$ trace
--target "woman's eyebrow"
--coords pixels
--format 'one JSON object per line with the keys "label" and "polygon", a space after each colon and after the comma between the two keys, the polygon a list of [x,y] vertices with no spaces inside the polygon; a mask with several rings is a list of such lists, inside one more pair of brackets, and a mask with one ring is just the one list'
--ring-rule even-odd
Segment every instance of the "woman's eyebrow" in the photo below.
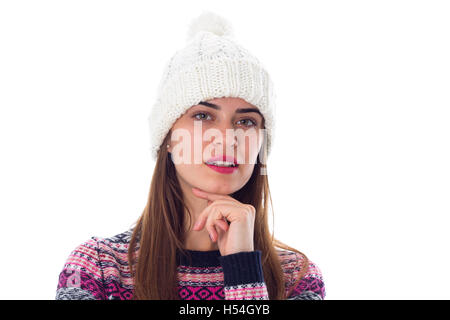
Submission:
{"label": "woman's eyebrow", "polygon": [[[246,113],[253,112],[257,113],[263,117],[263,116],[259,110],[260,109],[254,108],[238,108],[240,109],[236,109],[236,113]],[[221,107],[215,104],[203,101],[198,104],[203,105],[209,107],[210,107],[217,110],[221,110]]]}

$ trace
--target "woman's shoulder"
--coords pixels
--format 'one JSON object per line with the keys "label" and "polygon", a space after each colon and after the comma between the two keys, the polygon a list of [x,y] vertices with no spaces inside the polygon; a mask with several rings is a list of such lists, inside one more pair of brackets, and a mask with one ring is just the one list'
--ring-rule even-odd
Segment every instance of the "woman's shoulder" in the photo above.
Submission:
{"label": "woman's shoulder", "polygon": [[302,294],[304,295],[311,291],[312,291],[319,295],[322,300],[325,296],[325,286],[322,271],[318,264],[313,261],[304,254],[291,250],[276,248],[286,280],[286,286],[287,290],[291,289],[298,279],[303,273],[302,279],[298,284],[291,296],[293,297]]}
{"label": "woman's shoulder", "polygon": [[[65,267],[70,267],[75,270],[85,271],[89,270],[94,271],[100,268],[100,261],[105,259],[105,256],[110,255],[120,258],[123,254],[127,252],[132,233],[132,229],[131,229],[109,237],[105,237],[93,236],[77,245],[71,252],[66,260]],[[93,272],[96,276],[100,274]]]}
{"label": "woman's shoulder", "polygon": [[[123,232],[107,237],[99,237],[95,236],[90,239],[94,240],[97,244],[98,252],[98,256],[104,277],[113,276],[120,278],[129,277],[129,273],[128,250],[132,235],[133,230],[132,228]],[[139,248],[139,242],[137,242],[135,251]]]}
{"label": "woman's shoulder", "polygon": [[281,264],[283,268],[286,272],[291,271],[303,271],[303,268],[307,267],[308,268],[307,272],[309,276],[322,277],[322,272],[318,265],[310,259],[304,254],[291,250],[277,248],[276,250],[278,254]]}
{"label": "woman's shoulder", "polygon": [[128,247],[132,236],[133,228],[131,228],[123,232],[107,237],[101,237],[93,236],[91,239],[95,240],[98,243],[99,249],[109,253],[120,254],[128,251]]}
{"label": "woman's shoulder", "polygon": [[125,290],[132,287],[133,283],[129,273],[128,259],[127,258],[128,246],[132,233],[130,229],[126,231],[110,237],[103,237],[93,236],[89,239],[82,242],[73,249],[66,260],[62,270],[59,275],[56,300],[61,300],[98,299],[102,300],[106,298],[109,293],[107,288],[113,287],[112,284]]}

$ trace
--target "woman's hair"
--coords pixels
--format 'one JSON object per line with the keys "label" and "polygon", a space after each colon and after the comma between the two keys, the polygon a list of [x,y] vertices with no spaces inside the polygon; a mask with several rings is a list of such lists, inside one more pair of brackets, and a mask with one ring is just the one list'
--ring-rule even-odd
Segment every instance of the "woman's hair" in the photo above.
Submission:
{"label": "woman's hair", "polygon": [[[142,214],[137,221],[129,243],[128,256],[130,270],[134,280],[134,300],[179,300],[178,290],[177,263],[177,249],[184,255],[185,231],[185,212],[190,212],[183,200],[183,195],[176,174],[176,170],[167,148],[163,147],[159,150],[147,202]],[[243,203],[252,205],[256,210],[254,229],[254,249],[261,251],[263,273],[270,300],[283,300],[287,298],[306,273],[309,262],[306,255],[274,238],[269,230],[268,219],[268,199],[272,203],[269,187],[267,174],[261,174],[261,170],[266,168],[260,161],[259,156],[253,172],[249,180],[241,189],[230,195],[235,199]],[[284,273],[281,266],[281,262],[275,247],[293,251],[298,253],[304,257],[299,276],[292,288],[286,293]],[[171,132],[169,132],[161,146],[166,146],[169,141]],[[137,246],[140,252],[136,257]]]}

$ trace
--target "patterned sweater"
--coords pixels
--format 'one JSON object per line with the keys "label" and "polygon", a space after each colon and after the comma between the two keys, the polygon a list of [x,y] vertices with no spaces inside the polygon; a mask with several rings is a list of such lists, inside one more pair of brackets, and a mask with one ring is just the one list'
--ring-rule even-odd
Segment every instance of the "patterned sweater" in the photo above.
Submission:
{"label": "patterned sweater", "polygon": [[[133,229],[108,238],[93,237],[78,246],[71,252],[60,273],[56,294],[56,300],[130,300],[133,296],[133,283],[127,258],[128,247]],[[269,296],[263,275],[261,259],[261,251],[243,252],[222,256],[219,250],[209,251],[202,251],[186,250],[190,255],[191,259],[177,253],[178,287],[178,292],[181,300],[268,300]],[[308,271],[287,300],[323,300],[325,296],[325,289],[321,271],[313,262],[309,261]],[[303,256],[295,252],[276,248],[285,277],[286,293],[291,289],[301,270]]]}

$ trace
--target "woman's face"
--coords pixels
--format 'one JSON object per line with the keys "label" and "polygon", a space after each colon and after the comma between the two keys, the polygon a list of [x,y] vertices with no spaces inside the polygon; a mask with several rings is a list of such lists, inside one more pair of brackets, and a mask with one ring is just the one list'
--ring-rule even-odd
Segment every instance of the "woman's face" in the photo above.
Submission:
{"label": "woman's face", "polygon": [[[208,100],[205,106],[201,103],[190,108],[175,122],[171,130],[171,138],[168,150],[172,155],[178,178],[182,187],[195,187],[209,192],[221,194],[230,194],[242,188],[250,178],[264,139],[263,130],[263,117],[259,112],[257,108],[240,98],[227,97]],[[219,163],[220,160],[232,163]],[[236,167],[229,167],[233,162]]]}

